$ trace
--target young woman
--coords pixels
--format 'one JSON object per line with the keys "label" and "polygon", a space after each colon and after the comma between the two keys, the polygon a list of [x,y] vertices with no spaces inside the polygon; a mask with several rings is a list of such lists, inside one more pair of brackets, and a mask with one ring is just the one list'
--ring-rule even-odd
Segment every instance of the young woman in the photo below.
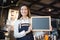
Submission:
{"label": "young woman", "polygon": [[21,8],[19,9],[20,13],[20,19],[15,22],[14,29],[14,35],[16,39],[17,40],[34,40],[33,36],[32,29],[30,21],[30,12],[29,8],[25,5],[21,6]]}

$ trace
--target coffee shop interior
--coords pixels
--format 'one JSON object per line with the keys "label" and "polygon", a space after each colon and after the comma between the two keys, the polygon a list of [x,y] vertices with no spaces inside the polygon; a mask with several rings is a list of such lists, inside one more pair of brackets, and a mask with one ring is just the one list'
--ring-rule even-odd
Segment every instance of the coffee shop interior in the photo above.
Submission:
{"label": "coffee shop interior", "polygon": [[[60,0],[0,0],[0,40],[15,40],[15,39],[8,37],[8,32],[6,28],[7,20],[8,18],[9,20],[9,14],[11,10],[13,10],[17,12],[15,13],[20,13],[17,11],[19,10],[19,6],[24,4],[28,6],[30,10],[31,14],[31,16],[51,16],[51,19],[52,31],[50,31],[46,32],[46,35],[45,33],[43,37],[39,36],[40,37],[34,37],[34,40],[60,40]],[[16,14],[18,15],[20,14]]]}

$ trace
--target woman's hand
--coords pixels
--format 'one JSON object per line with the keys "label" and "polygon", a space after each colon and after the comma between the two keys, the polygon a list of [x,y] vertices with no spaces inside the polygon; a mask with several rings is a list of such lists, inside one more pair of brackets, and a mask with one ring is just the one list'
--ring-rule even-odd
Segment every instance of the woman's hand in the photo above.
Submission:
{"label": "woman's hand", "polygon": [[20,37],[24,37],[26,35],[25,30],[24,30],[20,32]]}
{"label": "woman's hand", "polygon": [[32,31],[32,26],[30,25],[28,29],[25,33],[27,34]]}
{"label": "woman's hand", "polygon": [[50,28],[50,31],[52,31],[52,25]]}

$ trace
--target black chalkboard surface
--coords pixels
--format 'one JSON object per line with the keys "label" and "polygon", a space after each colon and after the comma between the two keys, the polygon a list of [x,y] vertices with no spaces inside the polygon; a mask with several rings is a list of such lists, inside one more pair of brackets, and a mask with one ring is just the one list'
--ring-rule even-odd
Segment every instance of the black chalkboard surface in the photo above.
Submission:
{"label": "black chalkboard surface", "polygon": [[51,17],[49,16],[35,16],[31,17],[31,19],[32,27],[33,31],[50,31],[51,23]]}

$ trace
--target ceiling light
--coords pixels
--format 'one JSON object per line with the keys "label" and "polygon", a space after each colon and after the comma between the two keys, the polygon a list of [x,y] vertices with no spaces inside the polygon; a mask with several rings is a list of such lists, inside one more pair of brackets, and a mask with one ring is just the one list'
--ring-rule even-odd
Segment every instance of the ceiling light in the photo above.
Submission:
{"label": "ceiling light", "polygon": [[49,9],[47,10],[50,12],[53,10]]}
{"label": "ceiling light", "polygon": [[13,1],[10,2],[13,3]]}

